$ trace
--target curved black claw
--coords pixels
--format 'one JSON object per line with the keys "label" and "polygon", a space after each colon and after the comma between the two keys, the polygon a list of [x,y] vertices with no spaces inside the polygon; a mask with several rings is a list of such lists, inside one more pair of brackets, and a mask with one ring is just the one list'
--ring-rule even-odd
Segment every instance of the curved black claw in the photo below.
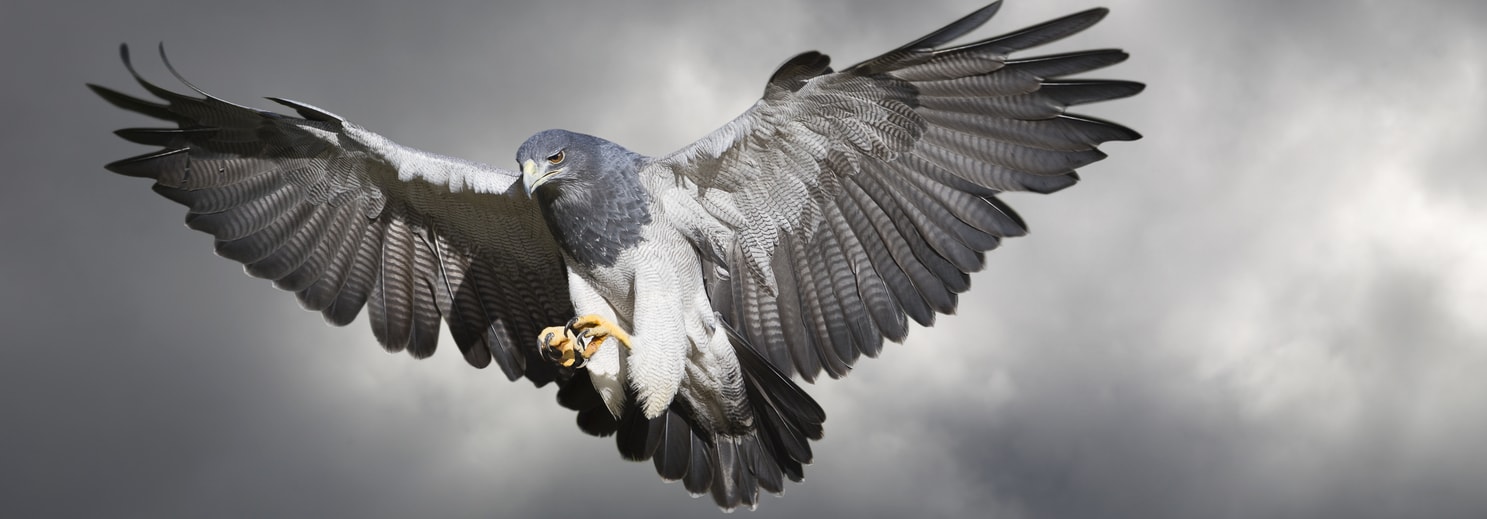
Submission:
{"label": "curved black claw", "polygon": [[577,339],[585,337],[585,332],[577,328],[576,325],[583,316],[573,316],[564,326],[565,330],[573,337]]}
{"label": "curved black claw", "polygon": [[549,362],[557,363],[561,363],[561,350],[552,346],[552,342],[555,337],[555,333],[550,332],[539,338],[538,351],[542,359]]}

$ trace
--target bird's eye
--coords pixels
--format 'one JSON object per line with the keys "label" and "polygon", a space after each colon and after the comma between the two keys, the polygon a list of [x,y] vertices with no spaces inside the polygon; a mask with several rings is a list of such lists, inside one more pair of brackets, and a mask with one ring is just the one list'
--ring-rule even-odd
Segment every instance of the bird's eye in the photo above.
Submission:
{"label": "bird's eye", "polygon": [[564,151],[558,151],[558,152],[548,157],[547,156],[547,161],[551,164],[555,165],[561,163],[564,159]]}

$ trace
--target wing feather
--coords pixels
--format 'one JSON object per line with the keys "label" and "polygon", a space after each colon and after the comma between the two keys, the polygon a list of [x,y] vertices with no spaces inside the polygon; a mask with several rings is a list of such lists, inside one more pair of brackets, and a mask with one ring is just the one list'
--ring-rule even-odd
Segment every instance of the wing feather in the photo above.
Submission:
{"label": "wing feather", "polygon": [[[887,296],[886,287],[871,266],[869,259],[856,240],[849,242],[843,237],[845,221],[840,215],[839,208],[835,208],[838,212],[838,217],[829,222],[831,227],[822,231],[823,255],[827,261],[821,264],[836,267],[830,270],[832,288],[843,309],[840,319],[846,322],[853,342],[850,346],[855,352],[838,356],[856,361],[858,351],[869,356],[875,356],[880,349],[884,337],[901,336],[904,318],[892,305],[891,297]],[[883,320],[885,315],[891,318],[892,322]]]}
{"label": "wing feather", "polygon": [[323,311],[331,305],[347,277],[351,268],[351,264],[361,243],[365,231],[368,225],[365,219],[352,212],[343,212],[346,220],[346,227],[336,234],[337,242],[324,251],[323,255],[328,263],[324,274],[308,287],[296,294],[302,305],[307,309],[313,311]]}
{"label": "wing feather", "polygon": [[901,310],[918,323],[925,325],[933,322],[934,316],[931,304],[916,286],[930,283],[931,274],[919,264],[911,260],[912,253],[908,251],[908,246],[889,217],[869,192],[863,188],[864,180],[855,178],[846,188],[849,203],[845,204],[854,233],[863,243],[875,268],[888,284],[891,294]]}
{"label": "wing feather", "polygon": [[1140,134],[1117,124],[1067,112],[1068,107],[1131,96],[1143,89],[1138,82],[1066,78],[1125,61],[1123,50],[1101,49],[1012,59],[1009,55],[1067,37],[1096,24],[1108,11],[1096,8],[998,36],[951,47],[945,45],[985,22],[999,7],[994,3],[925,37],[883,55],[834,73],[826,56],[811,51],[791,59],[772,76],[762,99],[737,119],[686,148],[653,161],[642,171],[692,191],[704,208],[733,233],[709,233],[700,250],[733,250],[724,265],[730,275],[709,277],[709,293],[732,294],[713,306],[780,370],[811,380],[822,370],[835,377],[846,374],[859,355],[876,356],[884,340],[901,341],[907,332],[907,319],[929,326],[937,314],[954,312],[960,293],[969,289],[969,273],[984,267],[984,254],[1006,238],[1026,234],[1026,223],[996,197],[1006,191],[1054,192],[1078,182],[1076,170],[1106,157],[1097,147],[1107,141],[1138,139]]}
{"label": "wing feather", "polygon": [[798,246],[787,236],[783,253],[775,256],[774,261],[785,264],[774,269],[780,279],[778,297],[774,298],[781,321],[780,326],[789,359],[793,359],[797,372],[803,374],[814,374],[819,372],[822,366],[822,360],[815,343],[811,328],[807,328],[808,308],[805,300],[807,289],[800,280],[795,256]]}
{"label": "wing feather", "polygon": [[427,358],[435,352],[441,327],[441,316],[447,313],[447,306],[439,303],[436,283],[443,283],[438,274],[441,266],[437,262],[433,243],[428,236],[429,229],[413,229],[411,244],[413,254],[411,268],[413,272],[424,273],[412,279],[412,335],[409,342],[409,352],[417,358]]}
{"label": "wing feather", "polygon": [[406,148],[314,106],[278,98],[269,99],[293,109],[300,118],[246,107],[215,98],[182,79],[199,97],[173,92],[145,80],[134,69],[125,46],[120,54],[135,81],[162,102],[145,100],[107,88],[90,85],[107,103],[173,124],[175,128],[131,128],[115,132],[124,139],[162,149],[106,165],[118,174],[154,179],[156,192],[188,207],[187,226],[213,235],[218,254],[242,263],[250,275],[270,279],[335,325],[348,324],[366,306],[375,337],[387,349],[425,357],[435,352],[442,323],[446,323],[469,364],[482,368],[494,359],[510,379],[525,375],[538,385],[556,378],[553,366],[527,362],[536,355],[534,338],[540,327],[563,322],[572,314],[561,257],[533,202],[517,189],[517,173]]}
{"label": "wing feather", "polygon": [[830,349],[825,353],[832,361],[825,364],[831,375],[839,377],[847,373],[859,355],[851,328],[853,320],[866,318],[859,300],[845,298],[837,292],[834,279],[839,276],[845,279],[851,272],[835,243],[833,237],[826,235],[819,237],[812,255],[807,259],[808,264],[800,266],[802,275],[810,276],[814,281],[808,292],[815,297],[814,318],[820,326],[825,325],[825,335],[819,334],[818,344]]}
{"label": "wing feather", "polygon": [[249,264],[249,268],[266,260],[276,260],[277,270],[263,275],[255,274],[259,277],[276,279],[275,286],[287,291],[297,292],[306,288],[315,282],[322,275],[324,266],[317,253],[318,249],[333,247],[327,241],[331,239],[346,226],[345,219],[357,217],[344,212],[332,211],[320,209],[313,211],[311,215],[291,238],[271,256],[257,263]]}
{"label": "wing feather", "polygon": [[842,217],[834,223],[836,236],[845,253],[853,262],[852,268],[856,276],[856,289],[860,292],[867,315],[871,316],[879,333],[891,340],[901,340],[907,332],[906,313],[914,313],[914,308],[905,309],[898,294],[912,289],[900,267],[889,259],[888,252],[871,228],[871,224],[853,198],[849,196],[836,199],[836,206]]}
{"label": "wing feather", "polygon": [[949,314],[954,311],[956,293],[963,292],[968,288],[969,276],[954,265],[936,250],[929,239],[937,229],[922,217],[917,217],[916,210],[905,198],[912,189],[890,182],[901,175],[889,174],[885,175],[865,175],[858,178],[866,185],[872,185],[872,192],[908,247],[914,259],[933,275],[936,280],[916,285],[925,297],[934,304],[936,311]]}
{"label": "wing feather", "polygon": [[389,351],[402,351],[406,349],[412,329],[411,306],[412,302],[411,247],[411,233],[403,219],[395,219],[390,221],[384,238],[385,242],[378,260],[377,277],[368,305],[370,321],[375,338]]}
{"label": "wing feather", "polygon": [[705,218],[679,217],[670,221],[696,238],[692,245],[703,254],[705,287],[724,329],[736,331],[735,346],[756,425],[750,435],[732,436],[711,431],[681,404],[645,424],[630,410],[620,421],[596,411],[599,401],[576,406],[580,426],[592,434],[614,434],[623,457],[649,459],[663,479],[680,479],[693,496],[708,492],[723,509],[756,505],[760,491],[780,492],[786,479],[798,481],[812,456],[808,440],[820,438],[823,413],[787,377],[845,376],[861,356],[877,356],[886,340],[903,341],[910,320],[929,326],[938,314],[955,312],[959,294],[970,288],[970,273],[984,267],[984,252],[1028,231],[1022,219],[996,196],[1006,191],[1054,192],[1079,180],[1074,170],[1105,157],[1096,147],[1106,141],[1139,138],[1138,134],[1113,123],[1067,113],[1070,106],[1133,95],[1141,89],[1135,82],[1064,79],[1126,59],[1120,50],[1100,50],[1012,60],[1006,54],[1075,34],[1104,17],[1104,10],[1094,10],[960,47],[936,49],[985,22],[999,6],[995,3],[917,41],[841,72],[833,72],[825,55],[808,51],[789,60],[770,78],[763,96],[748,112],[685,149],[647,163],[640,171],[649,189],[676,189],[667,200],[694,200]]}
{"label": "wing feather", "polygon": [[388,220],[372,221],[364,230],[345,280],[330,307],[325,310],[323,314],[332,325],[343,326],[353,321],[367,303],[376,282],[378,260],[382,252],[383,241],[388,225]]}

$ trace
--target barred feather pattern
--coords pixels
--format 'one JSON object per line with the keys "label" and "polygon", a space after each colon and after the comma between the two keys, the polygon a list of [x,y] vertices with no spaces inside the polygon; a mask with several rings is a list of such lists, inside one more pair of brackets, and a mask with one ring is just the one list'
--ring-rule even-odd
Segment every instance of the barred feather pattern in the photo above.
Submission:
{"label": "barred feather pattern", "polygon": [[987,21],[1000,5],[995,3],[915,42],[836,73],[823,54],[805,52],[782,65],[766,87],[764,97],[743,115],[691,146],[650,163],[647,173],[675,178],[734,232],[698,248],[731,251],[717,264],[731,274],[708,280],[715,307],[780,369],[809,381],[823,372],[832,377],[845,376],[860,356],[876,356],[884,340],[903,341],[909,319],[928,327],[938,314],[954,313],[959,295],[969,289],[969,274],[984,267],[984,254],[1009,237],[1025,235],[1028,226],[997,194],[1008,191],[1055,192],[1077,182],[1075,170],[1104,158],[1099,143],[1138,139],[1140,134],[1117,124],[1067,112],[1068,107],[1135,95],[1144,87],[1135,82],[1067,78],[1124,61],[1128,55],[1118,50],[1097,50],[1012,59],[1010,55],[1078,33],[1104,18],[1106,9],[1089,10],[1003,35],[952,47],[945,45]]}
{"label": "barred feather pattern", "polygon": [[540,386],[560,376],[551,363],[539,361],[534,339],[542,327],[564,322],[572,316],[563,265],[555,244],[533,202],[521,191],[517,173],[406,148],[318,108],[289,100],[270,98],[295,110],[300,118],[244,107],[208,95],[181,79],[202,97],[184,95],[156,86],[134,72],[126,46],[120,54],[141,87],[164,102],[142,99],[94,84],[89,87],[113,105],[175,124],[174,128],[120,129],[119,136],[160,150],[108,164],[107,169],[121,174],[154,179],[156,192],[188,207],[187,226],[213,235],[219,255],[243,263],[248,274],[273,280],[277,287],[294,293],[305,308],[319,312],[334,325],[348,325],[365,307],[375,337],[388,351],[405,351],[420,359],[434,353],[442,325],[446,323],[469,365],[485,367],[494,360],[509,379],[525,376]]}

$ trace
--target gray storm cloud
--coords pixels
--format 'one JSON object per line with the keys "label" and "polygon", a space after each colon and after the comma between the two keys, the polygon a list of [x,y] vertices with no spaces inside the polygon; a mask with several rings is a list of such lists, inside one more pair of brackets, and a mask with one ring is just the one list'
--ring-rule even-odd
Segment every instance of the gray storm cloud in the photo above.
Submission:
{"label": "gray storm cloud", "polygon": [[[955,517],[1479,517],[1487,515],[1487,452],[1478,445],[1487,434],[1487,267],[1487,176],[1474,156],[1487,137],[1487,40],[1480,2],[1115,2],[1108,20],[1048,52],[1120,46],[1132,61],[1095,75],[1147,82],[1139,97],[1083,110],[1140,129],[1145,140],[1105,146],[1111,158],[1085,169],[1083,183],[1056,195],[1008,197],[1034,231],[992,253],[958,312],[858,366],[850,377],[808,387],[828,411],[827,432],[804,482],[761,504],[760,516]],[[620,517],[716,514],[711,502],[657,481],[650,467],[620,461],[609,440],[585,437],[547,390],[467,367],[447,353],[422,362],[382,353],[361,322],[337,330],[211,251],[208,237],[182,228],[180,208],[150,193],[145,182],[105,173],[102,164],[140,151],[108,132],[145,123],[90,96],[83,82],[133,88],[115,54],[116,44],[167,41],[178,69],[210,92],[241,103],[274,94],[319,105],[407,145],[502,165],[533,131],[557,126],[602,135],[649,154],[669,152],[730,119],[755,100],[773,67],[798,51],[818,49],[847,64],[898,45],[978,7],[976,2],[547,3],[535,5],[355,3],[209,5],[165,1],[128,4],[23,2],[0,9],[7,170],[0,198],[0,307],[6,339],[0,354],[0,516],[569,516],[601,510]],[[979,36],[1014,29],[1092,5],[1011,0]],[[151,59],[138,59],[146,75],[168,77]]]}

